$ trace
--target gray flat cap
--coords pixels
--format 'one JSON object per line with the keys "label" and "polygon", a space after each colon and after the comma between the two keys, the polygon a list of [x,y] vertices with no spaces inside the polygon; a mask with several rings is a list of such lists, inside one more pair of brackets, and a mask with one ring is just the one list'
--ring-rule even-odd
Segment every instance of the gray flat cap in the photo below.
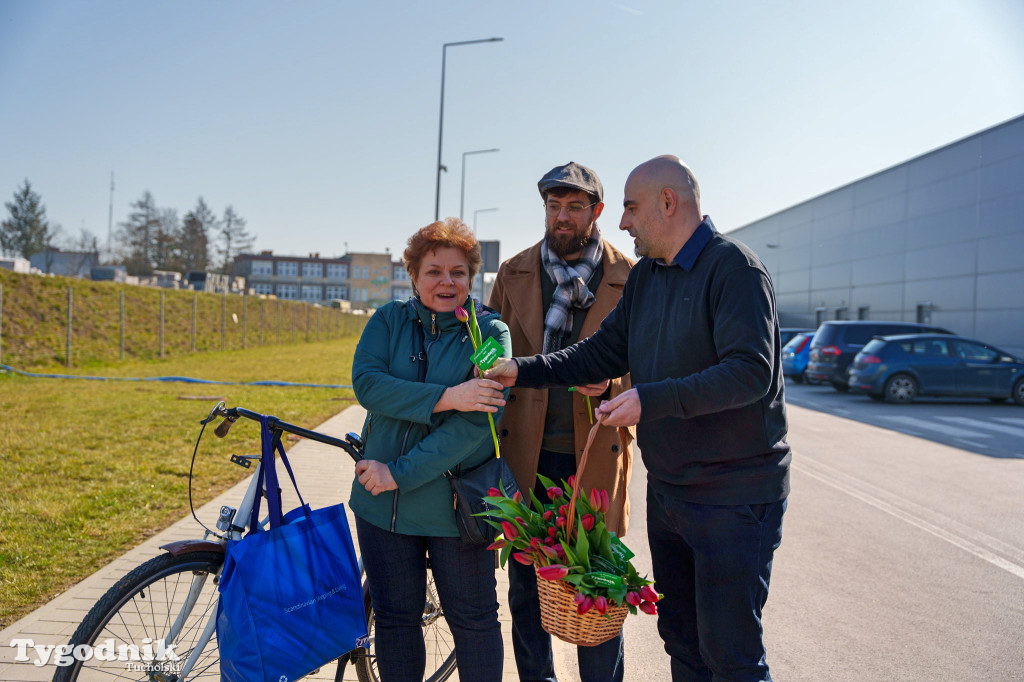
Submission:
{"label": "gray flat cap", "polygon": [[574,162],[569,162],[568,164],[554,168],[544,175],[538,183],[538,187],[542,197],[553,188],[562,187],[580,190],[597,197],[598,201],[603,201],[603,186],[595,172],[588,168]]}

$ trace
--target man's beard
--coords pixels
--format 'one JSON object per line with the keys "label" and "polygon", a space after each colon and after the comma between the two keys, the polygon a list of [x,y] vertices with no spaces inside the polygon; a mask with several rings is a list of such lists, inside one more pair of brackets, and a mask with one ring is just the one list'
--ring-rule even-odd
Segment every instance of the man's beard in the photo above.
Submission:
{"label": "man's beard", "polygon": [[[548,229],[545,222],[545,241],[549,250],[563,259],[568,255],[577,253],[582,250],[589,240],[592,232],[592,224],[587,227],[584,235],[576,231],[576,227],[570,223],[556,223]],[[559,235],[554,232],[561,224],[573,228],[573,233],[565,235]]]}

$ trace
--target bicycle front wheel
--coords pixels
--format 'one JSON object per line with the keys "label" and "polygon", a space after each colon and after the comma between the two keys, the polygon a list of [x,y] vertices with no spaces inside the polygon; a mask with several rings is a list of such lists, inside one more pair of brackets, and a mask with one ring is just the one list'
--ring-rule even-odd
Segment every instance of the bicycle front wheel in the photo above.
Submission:
{"label": "bicycle front wheel", "polygon": [[[432,572],[428,568],[427,579],[427,586],[421,623],[426,651],[426,662],[424,682],[441,682],[448,679],[456,670],[457,664],[453,638],[444,616],[442,608],[436,591]],[[364,590],[369,638],[370,643],[368,648],[355,650],[351,656],[359,682],[380,682],[377,666],[374,639],[374,614],[365,583]],[[335,682],[340,682],[341,669]]]}
{"label": "bicycle front wheel", "polygon": [[[216,614],[218,577],[225,555],[215,552],[193,552],[177,556],[164,554],[145,562],[117,582],[93,607],[79,626],[70,641],[75,660],[69,665],[58,667],[53,682],[66,682],[120,679],[144,681],[179,680],[181,669],[197,645],[202,645],[202,650],[187,680],[220,680],[219,654],[215,632],[205,644],[199,640],[207,624]],[[159,659],[161,644],[165,651],[172,645],[171,654]]]}

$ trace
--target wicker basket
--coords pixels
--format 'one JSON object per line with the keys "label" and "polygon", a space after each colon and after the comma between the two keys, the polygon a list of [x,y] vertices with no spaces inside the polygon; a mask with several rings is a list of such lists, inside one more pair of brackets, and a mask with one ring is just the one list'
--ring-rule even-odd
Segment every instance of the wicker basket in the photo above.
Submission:
{"label": "wicker basket", "polygon": [[571,585],[561,580],[551,581],[538,578],[537,583],[540,605],[542,626],[549,633],[569,643],[584,646],[595,646],[611,639],[621,631],[629,609],[625,605],[609,606],[606,615],[599,614],[593,609],[582,615],[578,614],[574,599],[576,592]]}

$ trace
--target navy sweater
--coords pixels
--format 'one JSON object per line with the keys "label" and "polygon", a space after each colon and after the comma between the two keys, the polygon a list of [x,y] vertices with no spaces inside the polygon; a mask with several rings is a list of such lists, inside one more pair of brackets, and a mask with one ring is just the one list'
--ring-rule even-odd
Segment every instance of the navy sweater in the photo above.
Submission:
{"label": "navy sweater", "polygon": [[651,486],[662,492],[697,504],[763,504],[785,498],[789,491],[790,448],[785,439],[787,431],[780,357],[780,339],[773,287],[769,275],[755,254],[741,243],[717,233],[707,217],[670,266],[645,257],[631,270],[619,303],[593,336],[557,353],[517,359],[519,366],[518,384],[529,387],[572,386],[630,374],[643,406],[636,434]]}

